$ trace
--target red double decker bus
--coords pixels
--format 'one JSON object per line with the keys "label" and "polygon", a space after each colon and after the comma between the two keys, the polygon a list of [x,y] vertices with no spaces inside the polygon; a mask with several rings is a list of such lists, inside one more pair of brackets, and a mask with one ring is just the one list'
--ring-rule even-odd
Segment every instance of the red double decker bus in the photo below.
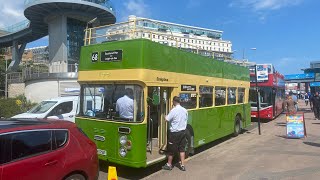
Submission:
{"label": "red double decker bus", "polygon": [[[285,100],[285,85],[284,76],[275,70],[273,64],[256,64],[257,70],[257,76],[258,86],[260,94],[259,98],[260,110],[260,119],[266,119],[271,120],[275,118],[283,112],[283,103]],[[251,117],[256,118],[258,113],[257,112],[257,94],[256,90],[255,65],[250,68],[250,86],[249,100],[251,104]]]}

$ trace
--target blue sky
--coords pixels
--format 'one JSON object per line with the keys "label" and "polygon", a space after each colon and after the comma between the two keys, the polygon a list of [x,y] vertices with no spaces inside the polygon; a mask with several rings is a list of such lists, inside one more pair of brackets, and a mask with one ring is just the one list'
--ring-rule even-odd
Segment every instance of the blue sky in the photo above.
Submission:
{"label": "blue sky", "polygon": [[[320,60],[319,46],[320,40],[320,25],[318,21],[320,14],[318,10],[320,6],[320,1],[316,0],[156,0],[113,0],[112,2],[116,9],[118,23],[127,19],[127,16],[131,14],[142,17],[146,17],[159,20],[195,26],[220,30],[224,31],[223,35],[223,39],[232,41],[235,58],[241,59],[245,49],[245,58],[258,63],[272,63],[278,71],[284,74],[303,73],[300,69],[309,67],[310,61]],[[23,17],[23,2],[8,2],[4,3],[4,0],[0,0],[0,14],[10,15],[8,19],[0,18],[0,25],[8,24],[20,21]],[[28,44],[29,47],[47,44],[48,38],[44,38],[35,42]],[[256,48],[257,50],[250,50],[250,48]]]}

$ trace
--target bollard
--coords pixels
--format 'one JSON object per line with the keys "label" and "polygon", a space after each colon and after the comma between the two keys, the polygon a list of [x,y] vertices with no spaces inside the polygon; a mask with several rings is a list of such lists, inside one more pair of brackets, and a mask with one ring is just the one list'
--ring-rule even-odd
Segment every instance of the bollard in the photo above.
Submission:
{"label": "bollard", "polygon": [[106,180],[118,180],[117,174],[116,167],[110,166],[108,168],[108,179]]}

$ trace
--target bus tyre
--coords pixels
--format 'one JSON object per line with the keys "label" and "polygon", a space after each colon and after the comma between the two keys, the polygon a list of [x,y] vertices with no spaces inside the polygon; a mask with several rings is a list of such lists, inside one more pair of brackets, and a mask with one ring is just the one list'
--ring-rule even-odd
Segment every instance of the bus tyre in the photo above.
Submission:
{"label": "bus tyre", "polygon": [[233,135],[234,137],[238,136],[241,132],[241,118],[238,116],[236,116],[235,120],[234,131]]}
{"label": "bus tyre", "polygon": [[185,154],[185,158],[188,158],[190,154],[191,155],[192,155],[194,151],[191,146],[191,142],[192,144],[191,139],[192,137],[190,132],[187,128],[185,131],[186,137],[186,141]]}

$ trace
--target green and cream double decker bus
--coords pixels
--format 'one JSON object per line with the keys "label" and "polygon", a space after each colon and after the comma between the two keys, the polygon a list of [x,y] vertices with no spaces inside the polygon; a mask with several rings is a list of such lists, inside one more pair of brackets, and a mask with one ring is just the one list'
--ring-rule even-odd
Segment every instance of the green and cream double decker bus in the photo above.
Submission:
{"label": "green and cream double decker bus", "polygon": [[[188,110],[189,116],[186,133],[188,142],[186,147],[187,153],[192,153],[195,148],[231,134],[238,135],[242,129],[250,125],[250,105],[247,100],[250,86],[249,72],[247,68],[219,61],[193,53],[183,51],[177,48],[164,45],[145,39],[135,39],[131,40],[117,41],[97,44],[93,43],[82,47],[78,81],[81,86],[79,114],[76,119],[77,125],[97,144],[99,159],[136,168],[145,167],[165,159],[168,127],[164,119],[172,107],[172,98],[178,95],[181,99],[181,105]],[[118,113],[117,100],[127,94],[126,93],[129,88],[131,93],[129,97],[133,108],[130,116],[122,116]]]}

